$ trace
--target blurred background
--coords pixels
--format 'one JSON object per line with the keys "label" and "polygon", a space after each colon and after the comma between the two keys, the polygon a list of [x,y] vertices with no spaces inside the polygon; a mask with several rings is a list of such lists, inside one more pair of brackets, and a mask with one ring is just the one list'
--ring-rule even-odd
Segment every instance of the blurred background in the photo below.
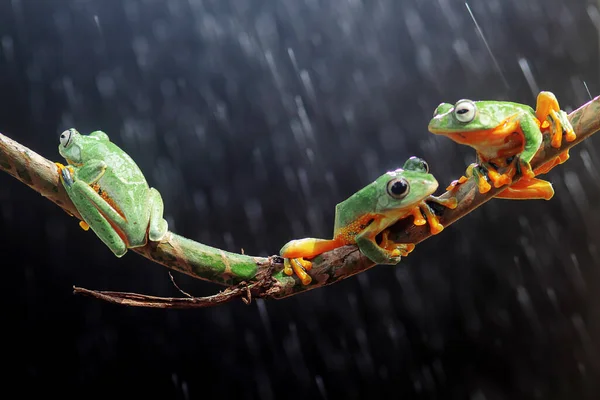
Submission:
{"label": "blurred background", "polygon": [[[597,0],[472,0],[467,8],[462,0],[5,0],[0,1],[0,131],[53,161],[59,161],[58,134],[71,126],[85,134],[101,128],[139,163],[150,184],[162,193],[170,226],[177,234],[230,251],[265,256],[274,254],[290,239],[308,236],[328,238],[332,232],[335,205],[388,169],[399,167],[412,154],[426,158],[442,189],[475,159],[474,151],[427,132],[427,124],[439,102],[466,98],[516,101],[533,105],[540,89],[554,91],[563,109],[571,111],[600,93],[600,14]],[[168,398],[311,399],[357,398],[476,399],[600,399],[600,138],[593,137],[571,151],[571,160],[546,175],[557,191],[552,201],[492,201],[423,243],[397,267],[381,266],[332,286],[278,301],[237,302],[203,310],[159,310],[126,308],[71,294],[72,286],[167,296],[177,295],[166,269],[131,252],[119,260],[90,232],[81,231],[75,219],[7,174],[0,174],[0,300],[2,304],[3,362],[2,385],[24,395],[41,392],[84,397],[133,395]],[[175,274],[181,288],[197,296],[215,293],[223,287]]]}

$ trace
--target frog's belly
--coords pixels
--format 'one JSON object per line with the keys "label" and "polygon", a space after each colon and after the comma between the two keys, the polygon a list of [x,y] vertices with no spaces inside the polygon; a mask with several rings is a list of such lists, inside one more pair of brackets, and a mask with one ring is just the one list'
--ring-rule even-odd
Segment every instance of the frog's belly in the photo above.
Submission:
{"label": "frog's belly", "polygon": [[468,145],[476,150],[483,161],[498,161],[518,154],[524,150],[524,137],[522,133],[518,131],[510,132],[495,132],[492,130],[486,130],[484,131],[462,132],[453,133],[451,137],[455,142]]}

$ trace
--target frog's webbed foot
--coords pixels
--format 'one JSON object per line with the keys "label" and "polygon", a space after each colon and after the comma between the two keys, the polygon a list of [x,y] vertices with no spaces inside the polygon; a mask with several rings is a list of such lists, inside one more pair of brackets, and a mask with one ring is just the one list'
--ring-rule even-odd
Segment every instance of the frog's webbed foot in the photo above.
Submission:
{"label": "frog's webbed foot", "polygon": [[302,283],[302,284],[307,285],[311,283],[312,279],[307,273],[312,267],[312,262],[308,260],[313,258],[323,253],[339,247],[344,244],[334,239],[330,240],[310,238],[304,238],[291,241],[285,244],[280,251],[280,256],[284,258],[284,273],[289,276],[296,274]]}
{"label": "frog's webbed foot", "polygon": [[540,175],[548,173],[549,171],[557,165],[561,164],[565,162],[570,158],[568,150],[559,154],[559,155],[543,164],[541,166],[534,170],[535,176]]}
{"label": "frog's webbed foot", "polygon": [[[438,204],[446,208],[452,209],[456,208],[458,204],[457,199],[453,197],[445,199],[443,199],[430,195],[415,208],[422,214],[426,216],[425,217],[429,226],[431,234],[435,235],[439,233],[444,229],[433,209],[427,202],[428,201]],[[415,218],[415,225],[417,225]]]}
{"label": "frog's webbed foot", "polygon": [[150,241],[157,242],[163,239],[168,231],[168,223],[163,217],[163,211],[164,207],[161,195],[155,188],[150,188],[149,193],[149,197],[150,217],[148,231],[148,237]]}
{"label": "frog's webbed foot", "polygon": [[551,127],[551,145],[555,148],[559,148],[562,144],[563,134],[568,143],[576,139],[576,135],[572,126],[568,119],[567,113],[560,109],[558,102],[553,93],[545,91],[546,92],[540,92],[537,99],[536,114],[537,119],[540,121],[542,130]]}
{"label": "frog's webbed foot", "polygon": [[527,179],[534,178],[535,174],[529,162],[524,160],[518,155],[510,161],[507,169],[504,174],[510,177],[510,181],[508,184],[512,184],[512,178],[517,174],[522,176],[522,177]]}
{"label": "frog's webbed foot", "polygon": [[467,176],[462,175],[459,179],[458,179],[451,182],[449,186],[447,186],[446,191],[451,191],[455,189],[461,184],[467,181],[468,180]]}
{"label": "frog's webbed foot", "polygon": [[312,262],[308,261],[301,257],[289,259],[290,258],[284,258],[284,269],[283,271],[286,275],[291,276],[295,273],[301,281],[303,285],[307,285],[312,282],[312,278],[305,272],[312,268]]}
{"label": "frog's webbed foot", "polygon": [[514,161],[505,173],[500,174],[495,166],[489,162],[485,162],[481,165],[487,174],[487,176],[495,188],[501,187],[505,185],[510,185],[514,176],[516,172],[514,168],[510,168],[514,165]]}
{"label": "frog's webbed foot", "polygon": [[466,173],[468,177],[472,177],[475,179],[478,189],[481,194],[487,193],[492,188],[488,181],[489,178],[488,175],[483,167],[477,164],[471,164],[467,169]]}
{"label": "frog's webbed foot", "polygon": [[560,148],[562,144],[563,134],[567,142],[571,142],[576,139],[576,135],[572,126],[568,119],[567,114],[562,110],[556,111],[552,110],[549,112],[548,121],[550,122],[551,140],[551,145],[555,148]]}
{"label": "frog's webbed foot", "polygon": [[382,232],[382,238],[379,246],[384,249],[391,252],[390,254],[395,257],[402,256],[400,257],[405,257],[412,252],[415,248],[415,244],[409,243],[398,243],[393,241],[389,239],[390,230],[388,228]]}
{"label": "frog's webbed foot", "polygon": [[384,237],[384,240],[386,247],[382,247],[376,243],[375,238],[376,234],[373,232],[364,232],[356,236],[356,242],[362,254],[363,254],[373,262],[377,264],[386,265],[397,265],[401,260],[402,254],[408,254],[410,247],[401,246],[400,244],[396,244],[387,238],[387,233]]}
{"label": "frog's webbed foot", "polygon": [[60,163],[56,162],[55,163],[56,167],[57,166],[61,181],[68,187],[72,186],[74,182],[74,171],[71,165],[66,166]]}
{"label": "frog's webbed foot", "polygon": [[522,200],[541,199],[548,200],[552,198],[554,194],[554,190],[550,182],[549,182],[535,178],[523,178],[518,181],[495,196],[497,198],[503,199]]}

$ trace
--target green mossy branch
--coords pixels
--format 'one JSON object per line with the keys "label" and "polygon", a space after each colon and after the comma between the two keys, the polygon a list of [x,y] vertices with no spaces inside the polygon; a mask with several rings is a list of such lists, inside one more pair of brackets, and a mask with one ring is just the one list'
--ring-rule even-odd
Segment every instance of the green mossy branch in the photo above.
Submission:
{"label": "green mossy branch", "polygon": [[[75,287],[75,292],[93,296],[110,302],[127,305],[166,308],[186,308],[203,307],[222,303],[240,296],[248,302],[253,297],[278,299],[331,284],[371,268],[375,265],[360,253],[356,246],[346,246],[323,254],[313,259],[313,269],[309,272],[314,281],[305,287],[297,278],[284,275],[282,260],[279,256],[256,257],[228,252],[208,246],[169,232],[163,241],[132,250],[151,260],[169,268],[197,278],[228,286],[223,292],[204,298],[196,298],[189,296],[182,298],[161,298],[130,293],[92,291]],[[81,218],[59,181],[58,171],[54,163],[0,133],[0,168],[38,192],[77,218]],[[547,134],[544,143],[530,164],[535,168],[584,140],[600,129],[600,97],[596,97],[569,115],[578,138],[569,144],[564,141],[560,149],[551,148]],[[439,212],[440,222],[446,227],[492,198],[506,187],[493,190],[481,195],[472,179],[459,186],[453,193],[447,192],[440,197],[445,198],[453,196],[457,198],[459,205],[455,210],[446,209]],[[393,226],[391,238],[400,243],[418,243],[428,238],[430,234],[426,226],[414,226],[410,217]]]}

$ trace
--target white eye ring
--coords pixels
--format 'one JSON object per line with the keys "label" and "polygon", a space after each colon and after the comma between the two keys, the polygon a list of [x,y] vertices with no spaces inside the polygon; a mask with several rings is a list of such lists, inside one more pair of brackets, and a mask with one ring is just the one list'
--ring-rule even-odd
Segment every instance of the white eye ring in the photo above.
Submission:
{"label": "white eye ring", "polygon": [[408,195],[410,191],[410,184],[406,179],[402,178],[397,178],[390,180],[387,184],[387,191],[389,195],[393,198],[398,200],[402,199]]}
{"label": "white eye ring", "polygon": [[73,129],[68,129],[61,133],[60,138],[60,143],[63,147],[67,147],[70,143],[73,135]]}
{"label": "white eye ring", "polygon": [[470,100],[461,100],[456,103],[454,110],[454,115],[457,120],[462,123],[466,123],[470,122],[474,119],[476,114],[477,108],[474,102]]}

